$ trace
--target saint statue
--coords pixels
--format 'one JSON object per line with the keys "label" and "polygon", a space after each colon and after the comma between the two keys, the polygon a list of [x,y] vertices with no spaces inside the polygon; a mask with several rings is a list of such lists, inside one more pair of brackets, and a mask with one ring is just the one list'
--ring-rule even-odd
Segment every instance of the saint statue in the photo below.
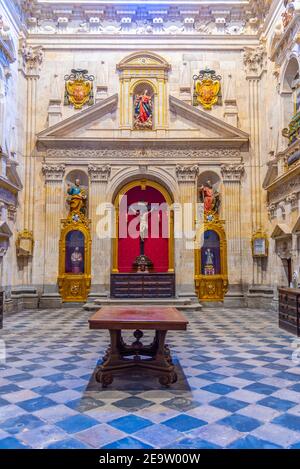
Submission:
{"label": "saint statue", "polygon": [[78,274],[82,273],[82,265],[83,257],[79,249],[79,247],[75,247],[75,248],[72,254],[71,255],[71,259],[72,273]]}
{"label": "saint statue", "polygon": [[214,261],[214,254],[209,247],[205,251],[205,256],[206,256],[205,260],[204,273],[206,275],[213,275],[215,274]]}
{"label": "saint statue", "polygon": [[206,265],[213,265],[213,261],[214,255],[212,251],[211,252],[210,248],[207,248],[206,252],[205,250],[206,260]]}
{"label": "saint statue", "polygon": [[148,91],[149,90],[145,89],[144,93],[140,95],[136,95],[134,101],[134,128],[139,129],[147,128],[150,129],[152,128],[152,98],[148,95]]}
{"label": "saint statue", "polygon": [[213,186],[210,180],[208,180],[205,185],[201,185],[200,190],[200,201],[205,204],[204,205],[204,211],[206,212],[210,211],[214,211],[218,213],[221,201],[220,198],[220,194]]}
{"label": "saint statue", "polygon": [[68,195],[67,202],[69,203],[70,207],[70,212],[80,212],[85,213],[86,209],[86,201],[87,197],[85,189],[81,188],[80,185],[80,181],[79,179],[75,179],[75,184],[73,185],[68,184],[68,187],[67,192],[69,196]]}

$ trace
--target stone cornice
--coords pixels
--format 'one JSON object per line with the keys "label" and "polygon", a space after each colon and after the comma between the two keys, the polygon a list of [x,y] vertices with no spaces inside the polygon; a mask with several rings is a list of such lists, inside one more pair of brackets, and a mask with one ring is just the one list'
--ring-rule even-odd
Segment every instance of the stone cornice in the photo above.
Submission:
{"label": "stone cornice", "polygon": [[64,34],[69,31],[81,34],[88,34],[95,31],[99,34],[107,33],[114,34],[128,34],[132,32],[136,34],[146,34],[151,35],[157,33],[162,35],[187,34],[193,35],[194,33],[227,35],[242,34],[257,34],[260,24],[264,19],[269,8],[269,2],[263,2],[259,0],[242,1],[238,2],[226,0],[221,4],[209,3],[205,1],[193,1],[167,0],[161,4],[141,3],[137,1],[126,1],[122,0],[105,2],[66,2],[59,1],[53,2],[41,1],[13,0],[20,4],[27,19],[27,27],[30,34],[34,34],[42,32],[46,34]]}
{"label": "stone cornice", "polygon": [[270,60],[274,62],[280,66],[286,58],[288,51],[290,51],[297,40],[299,34],[300,22],[300,13],[298,10],[291,21],[283,32],[281,36],[276,43],[271,52],[270,56]]}
{"label": "stone cornice", "polygon": [[294,164],[286,171],[278,176],[272,183],[265,187],[265,190],[270,193],[277,191],[279,187],[280,188],[284,191],[286,187],[290,182],[292,180],[297,179],[299,182],[299,189],[300,187],[300,159],[298,162]]}

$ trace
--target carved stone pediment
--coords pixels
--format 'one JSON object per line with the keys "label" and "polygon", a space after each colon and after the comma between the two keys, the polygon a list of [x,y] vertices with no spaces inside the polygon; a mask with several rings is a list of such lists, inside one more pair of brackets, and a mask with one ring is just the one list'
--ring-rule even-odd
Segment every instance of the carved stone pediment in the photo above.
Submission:
{"label": "carved stone pediment", "polygon": [[66,148],[74,147],[87,149],[118,148],[122,147],[127,149],[138,148],[147,148],[147,141],[150,142],[151,148],[172,146],[176,148],[205,148],[209,147],[230,148],[240,148],[248,145],[249,135],[245,132],[212,115],[207,113],[172,96],[169,97],[170,113],[182,120],[183,124],[179,135],[180,122],[178,123],[179,127],[175,128],[170,127],[166,129],[163,136],[155,131],[140,132],[136,133],[130,131],[122,132],[117,119],[111,119],[108,126],[104,123],[105,118],[110,116],[117,111],[118,95],[115,94],[79,113],[75,113],[69,117],[41,132],[37,136],[38,148]]}
{"label": "carved stone pediment", "polygon": [[118,71],[129,69],[142,69],[151,70],[152,68],[156,70],[161,69],[167,71],[171,69],[170,64],[166,61],[160,56],[152,52],[144,51],[140,51],[132,54],[128,56],[119,63],[116,67]]}

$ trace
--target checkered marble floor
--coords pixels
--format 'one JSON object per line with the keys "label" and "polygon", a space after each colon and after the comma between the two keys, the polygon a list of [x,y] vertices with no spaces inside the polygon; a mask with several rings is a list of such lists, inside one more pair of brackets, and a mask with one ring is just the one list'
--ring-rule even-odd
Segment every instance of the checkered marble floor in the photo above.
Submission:
{"label": "checkered marble floor", "polygon": [[91,313],[76,309],[30,311],[6,316],[0,338],[6,342],[7,360],[0,362],[0,448],[244,448],[300,448],[300,366],[292,361],[295,337],[277,328],[277,314],[245,309],[208,308],[201,312],[187,313],[190,323],[188,330],[168,334],[168,340],[178,371],[179,381],[169,389],[161,387],[158,382],[144,375],[120,376],[105,390],[93,379],[93,373],[108,344],[108,333],[104,331],[89,331],[87,321]]}

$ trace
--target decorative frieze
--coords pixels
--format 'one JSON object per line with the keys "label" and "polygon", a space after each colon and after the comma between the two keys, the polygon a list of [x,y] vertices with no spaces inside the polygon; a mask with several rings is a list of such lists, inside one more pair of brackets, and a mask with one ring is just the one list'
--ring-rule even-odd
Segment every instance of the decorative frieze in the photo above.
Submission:
{"label": "decorative frieze", "polygon": [[64,164],[54,165],[47,164],[43,164],[42,169],[46,182],[55,181],[62,181],[63,178],[65,173],[65,166]]}
{"label": "decorative frieze", "polygon": [[[30,34],[100,34],[123,35],[127,34],[148,35],[157,34],[161,35],[204,34],[255,34],[259,27],[259,20],[263,19],[261,13],[258,17],[257,8],[253,1],[250,6],[243,3],[235,3],[221,8],[216,5],[202,4],[198,2],[192,4],[182,2],[178,8],[171,4],[155,10],[146,1],[143,5],[135,4],[126,4],[126,9],[121,10],[116,1],[109,4],[103,3],[100,8],[93,8],[75,3],[70,9],[60,3],[39,0],[37,9],[36,2],[22,1],[24,13],[27,18],[27,27]],[[263,2],[259,0],[260,4],[267,4],[263,11],[268,11],[270,2]]]}
{"label": "decorative frieze", "polygon": [[241,154],[239,150],[233,149],[201,149],[197,150],[193,149],[157,149],[153,148],[149,149],[130,149],[126,148],[116,149],[104,149],[94,150],[86,149],[83,153],[82,149],[72,149],[47,149],[47,158],[54,158],[63,161],[69,159],[78,159],[82,162],[84,160],[88,161],[92,159],[110,159],[116,161],[130,159],[142,159],[146,160],[151,159],[170,159],[177,160],[184,159],[191,160],[195,159],[200,160],[222,160],[241,159]]}
{"label": "decorative frieze", "polygon": [[187,166],[183,166],[177,165],[176,168],[176,173],[178,181],[179,182],[194,182],[199,173],[199,166],[197,165]]}
{"label": "decorative frieze", "polygon": [[107,182],[109,179],[111,171],[111,167],[108,165],[101,166],[90,164],[88,166],[88,171],[90,178],[91,182]]}
{"label": "decorative frieze", "polygon": [[291,194],[298,194],[300,191],[300,180],[299,173],[283,183],[279,184],[274,190],[268,190],[268,197],[269,203],[277,203],[285,199]]}
{"label": "decorative frieze", "polygon": [[223,164],[222,166],[221,164],[221,172],[223,177],[223,181],[226,182],[240,182],[243,174],[244,174],[244,165],[242,164],[235,165],[231,164],[227,165]]}

